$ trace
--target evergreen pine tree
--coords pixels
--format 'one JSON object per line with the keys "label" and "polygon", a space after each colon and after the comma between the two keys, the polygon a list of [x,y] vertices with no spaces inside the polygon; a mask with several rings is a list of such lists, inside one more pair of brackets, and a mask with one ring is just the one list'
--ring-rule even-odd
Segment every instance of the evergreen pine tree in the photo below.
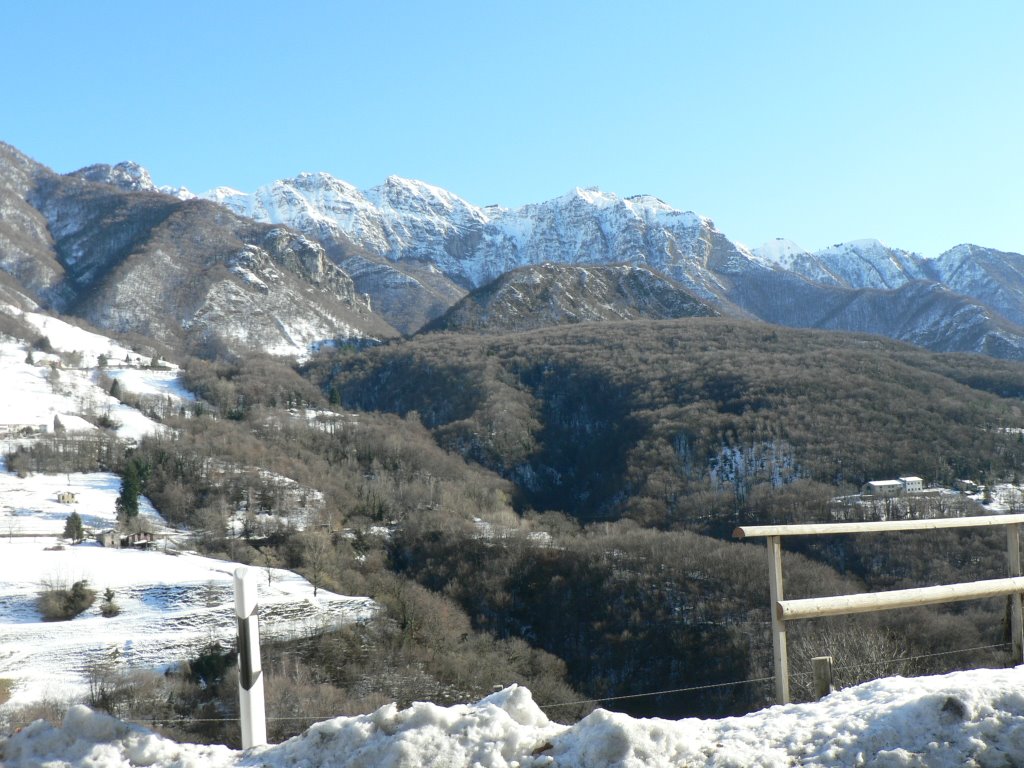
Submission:
{"label": "evergreen pine tree", "polygon": [[84,539],[84,533],[83,524],[80,515],[76,512],[72,512],[66,519],[66,521],[63,533],[63,538],[69,539],[74,543],[78,543]]}
{"label": "evergreen pine tree", "polygon": [[127,462],[122,480],[120,492],[115,505],[118,516],[129,520],[133,519],[138,515],[139,507],[138,499],[141,492],[141,481],[138,464],[133,459]]}

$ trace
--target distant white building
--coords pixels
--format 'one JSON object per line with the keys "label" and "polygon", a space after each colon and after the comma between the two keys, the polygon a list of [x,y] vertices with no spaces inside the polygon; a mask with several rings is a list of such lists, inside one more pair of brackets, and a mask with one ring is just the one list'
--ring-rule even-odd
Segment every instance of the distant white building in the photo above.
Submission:
{"label": "distant white building", "polygon": [[909,476],[893,480],[870,481],[862,486],[862,494],[875,496],[890,497],[906,494],[924,492],[924,482],[922,478],[914,476]]}
{"label": "distant white building", "polygon": [[900,480],[882,480],[880,481],[870,481],[862,487],[862,493],[866,495],[881,496],[897,496],[904,492],[904,486]]}
{"label": "distant white building", "polygon": [[903,487],[903,492],[910,493],[922,492],[924,489],[924,483],[922,478],[914,476],[900,477],[899,480]]}

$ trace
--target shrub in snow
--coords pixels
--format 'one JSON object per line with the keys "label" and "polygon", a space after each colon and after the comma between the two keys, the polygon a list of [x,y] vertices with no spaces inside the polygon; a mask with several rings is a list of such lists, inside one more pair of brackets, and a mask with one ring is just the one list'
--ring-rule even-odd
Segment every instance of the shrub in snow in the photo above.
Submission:
{"label": "shrub in snow", "polygon": [[104,617],[109,618],[116,616],[121,612],[120,606],[114,601],[114,593],[112,589],[108,587],[104,593],[104,599],[100,608],[101,612]]}
{"label": "shrub in snow", "polygon": [[80,614],[90,607],[95,600],[95,591],[88,588],[86,581],[82,580],[74,583],[69,589],[64,586],[54,585],[45,585],[37,600],[37,607],[44,620],[49,621],[69,620]]}

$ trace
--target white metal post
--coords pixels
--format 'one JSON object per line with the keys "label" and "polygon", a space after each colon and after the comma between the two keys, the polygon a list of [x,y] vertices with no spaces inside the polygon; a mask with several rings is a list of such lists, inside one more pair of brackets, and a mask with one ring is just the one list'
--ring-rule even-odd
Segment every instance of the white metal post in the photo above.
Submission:
{"label": "white metal post", "polygon": [[783,582],[781,552],[781,536],[769,536],[767,542],[769,573],[771,619],[775,673],[775,681],[776,703],[785,704],[790,702],[787,643],[785,622],[779,614],[778,605],[783,599]]}
{"label": "white metal post", "polygon": [[[1010,595],[1010,612],[1012,652],[1012,657],[1015,664],[1024,663],[1024,623],[1022,623],[1022,597],[1020,592]],[[1007,526],[1007,538],[1008,576],[1013,577],[1022,576],[1021,563],[1019,525],[1015,524]]]}
{"label": "white metal post", "polygon": [[234,571],[235,607],[238,631],[239,699],[240,719],[243,749],[267,744],[264,690],[260,654],[258,620],[258,574],[247,567],[239,567]]}

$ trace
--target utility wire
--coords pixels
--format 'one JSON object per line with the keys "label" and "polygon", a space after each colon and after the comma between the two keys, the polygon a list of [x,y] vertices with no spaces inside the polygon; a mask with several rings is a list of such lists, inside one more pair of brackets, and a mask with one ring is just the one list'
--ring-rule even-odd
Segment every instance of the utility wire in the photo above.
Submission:
{"label": "utility wire", "polygon": [[545,705],[537,705],[542,709],[548,709],[592,703],[630,699],[676,693],[690,692],[753,683],[759,683],[774,680],[774,676],[755,678],[737,681],[689,687],[650,692],[591,699]]}
{"label": "utility wire", "polygon": [[1010,643],[1003,643],[969,648],[903,657],[895,657],[891,659],[883,661],[868,662],[852,665],[834,666],[833,670],[853,670],[868,667],[886,666],[903,662],[911,661],[944,656],[961,654],[963,653],[1009,647]]}
{"label": "utility wire", "polygon": [[[548,709],[587,704],[677,693],[692,692],[716,688],[753,683],[760,683],[775,680],[773,676],[729,682],[618,696],[598,698],[546,705],[539,705],[541,709]],[[870,667],[878,667],[887,666],[897,663],[984,650],[1009,647],[1009,643],[998,644],[896,658],[890,660],[871,662],[853,665],[835,666],[833,670],[852,670]],[[790,675],[790,678],[802,679],[812,677],[811,673],[796,673]]]}
{"label": "utility wire", "polygon": [[[774,675],[727,682],[623,695],[595,698],[552,704],[538,705],[539,709],[546,710],[567,707],[680,693],[686,693],[748,684],[769,682],[775,679]],[[1003,643],[896,658],[888,660],[832,667],[837,671],[855,670],[871,667],[881,667],[911,661],[1009,647],[1010,643]],[[237,721],[238,717],[205,718],[179,717],[177,718],[131,718],[134,722],[160,724],[216,722],[228,722]],[[337,718],[337,714],[319,716],[315,715],[282,717],[266,717],[267,722],[305,721],[309,720],[318,721]],[[791,673],[790,679],[804,679],[812,677],[811,673]]]}

